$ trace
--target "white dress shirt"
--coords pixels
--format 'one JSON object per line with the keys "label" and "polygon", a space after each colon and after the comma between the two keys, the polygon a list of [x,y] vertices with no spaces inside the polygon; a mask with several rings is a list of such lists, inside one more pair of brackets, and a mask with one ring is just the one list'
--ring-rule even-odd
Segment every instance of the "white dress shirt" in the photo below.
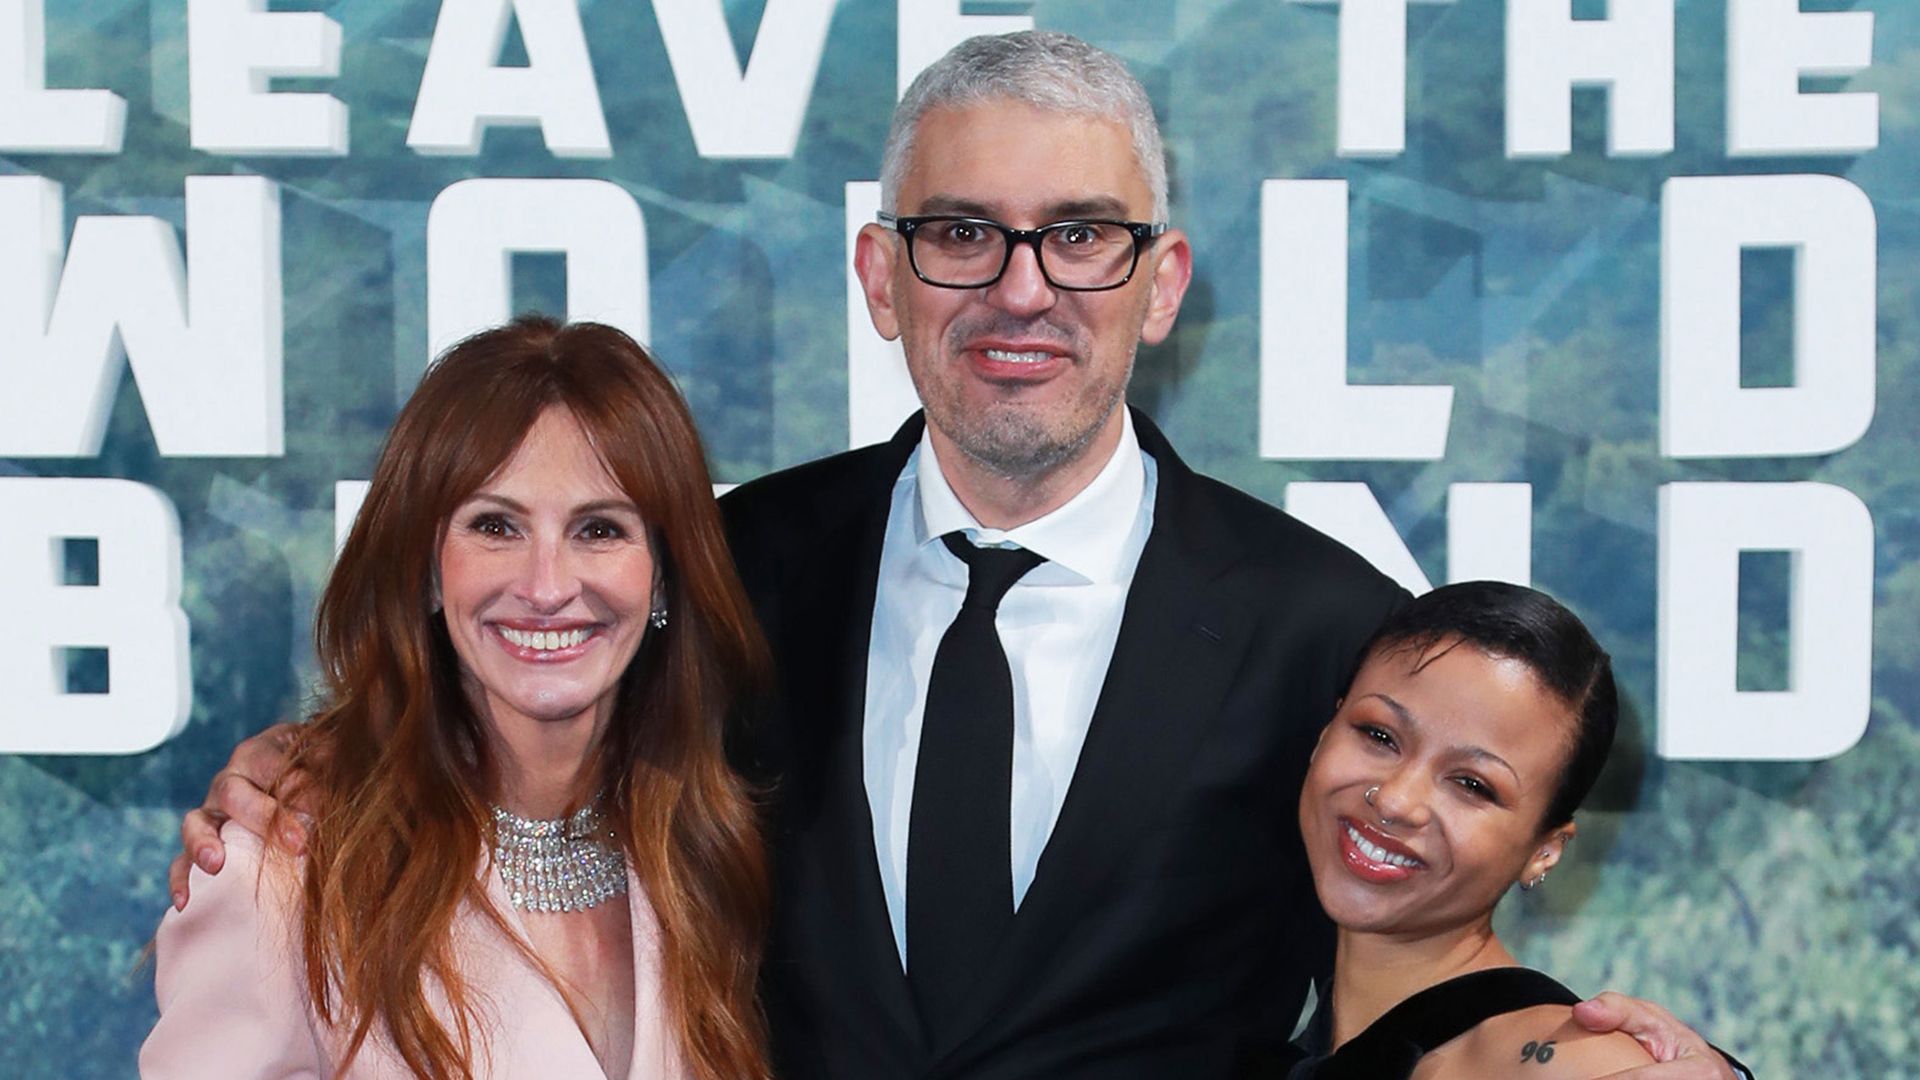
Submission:
{"label": "white dress shirt", "polygon": [[983,527],[963,506],[940,471],[933,447],[924,435],[893,488],[881,558],[868,655],[863,732],[863,776],[872,816],[876,854],[895,941],[905,964],[907,842],[925,698],[936,649],[963,602],[968,569],[938,538],[958,529],[979,545],[1016,544],[1048,559],[1014,585],[1000,604],[996,626],[1009,660],[1014,692],[1014,737],[1011,788],[1011,874],[1016,909],[1024,898],[1061,809],[1117,640],[1127,593],[1153,523],[1157,472],[1151,458],[1143,453],[1125,409],[1123,432],[1113,455],[1092,482],[1063,506],[1027,524],[1005,531]]}

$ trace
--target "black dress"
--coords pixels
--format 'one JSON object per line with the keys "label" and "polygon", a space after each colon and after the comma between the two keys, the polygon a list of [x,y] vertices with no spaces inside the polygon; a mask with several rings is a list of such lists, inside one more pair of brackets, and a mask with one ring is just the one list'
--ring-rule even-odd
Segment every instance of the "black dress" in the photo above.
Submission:
{"label": "black dress", "polygon": [[1332,1013],[1330,998],[1324,998],[1300,1041],[1309,1056],[1288,1073],[1288,1080],[1399,1080],[1409,1076],[1422,1056],[1494,1016],[1546,1004],[1573,1005],[1582,999],[1542,972],[1520,967],[1500,967],[1465,974],[1422,990],[1392,1008],[1356,1037],[1330,1054]]}

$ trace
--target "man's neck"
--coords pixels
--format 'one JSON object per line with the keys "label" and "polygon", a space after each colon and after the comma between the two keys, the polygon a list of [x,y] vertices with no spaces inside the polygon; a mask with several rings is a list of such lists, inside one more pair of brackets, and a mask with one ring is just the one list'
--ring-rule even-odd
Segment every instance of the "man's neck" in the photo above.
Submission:
{"label": "man's neck", "polygon": [[1122,404],[1090,442],[1074,457],[1036,476],[1011,477],[995,471],[970,457],[936,428],[929,425],[929,437],[942,475],[961,504],[982,526],[1005,531],[1024,525],[1057,510],[1087,488],[1111,460],[1120,443],[1125,424]]}

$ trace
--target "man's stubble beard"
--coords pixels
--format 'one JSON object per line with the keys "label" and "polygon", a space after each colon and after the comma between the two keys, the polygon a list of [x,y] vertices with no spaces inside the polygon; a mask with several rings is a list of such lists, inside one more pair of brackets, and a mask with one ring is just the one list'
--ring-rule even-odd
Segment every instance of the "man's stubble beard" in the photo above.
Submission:
{"label": "man's stubble beard", "polygon": [[[915,380],[929,423],[948,438],[969,460],[994,475],[1018,483],[1035,483],[1080,460],[1123,403],[1133,369],[1135,349],[1130,349],[1117,379],[1085,387],[1091,399],[1083,397],[1036,408],[1017,401],[995,401],[980,415],[971,415],[957,393],[947,394],[953,384],[940,380]],[[1069,356],[1087,357],[1092,345],[1081,336],[1056,329],[1051,334]],[[947,358],[959,355],[958,343],[982,331],[977,324],[955,326],[940,362],[958,363]],[[1014,329],[1027,332],[1032,324],[1021,321]],[[1058,423],[1049,423],[1049,413],[1058,410]]]}
{"label": "man's stubble beard", "polygon": [[[955,415],[965,410],[953,409],[945,416],[936,418],[934,408],[929,405],[929,422],[933,423],[973,462],[994,475],[1016,482],[1036,482],[1079,461],[1124,401],[1125,379],[1105,388],[1096,414],[1064,431],[1053,431],[1040,415],[1015,403],[996,403],[985,416],[971,417]],[[1071,411],[1066,419],[1076,418]]]}

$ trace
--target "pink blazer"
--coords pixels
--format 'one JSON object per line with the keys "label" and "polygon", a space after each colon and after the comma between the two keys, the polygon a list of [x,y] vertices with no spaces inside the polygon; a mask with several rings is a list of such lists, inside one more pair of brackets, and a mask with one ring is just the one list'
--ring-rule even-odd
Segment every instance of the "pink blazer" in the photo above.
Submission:
{"label": "pink blazer", "polygon": [[[185,913],[168,910],[157,933],[156,994],[161,1014],[139,1055],[139,1074],[148,1080],[329,1080],[336,1075],[345,1035],[320,1022],[307,997],[298,943],[296,874],[262,872],[262,840],[236,826],[223,831],[228,860],[218,877],[193,870],[190,902]],[[559,993],[476,909],[459,911],[453,927],[463,973],[482,998],[481,1048],[473,1064],[476,1076],[486,1078],[554,1077],[604,1080],[604,1073]],[[631,1080],[682,1080],[685,1075],[661,996],[658,928],[650,905],[630,869],[628,899],[633,928],[636,1005]],[[411,1076],[397,1055],[377,1037],[371,1037],[343,1078],[381,1080]],[[497,874],[487,865],[483,871],[489,896],[517,933],[525,932]]]}

